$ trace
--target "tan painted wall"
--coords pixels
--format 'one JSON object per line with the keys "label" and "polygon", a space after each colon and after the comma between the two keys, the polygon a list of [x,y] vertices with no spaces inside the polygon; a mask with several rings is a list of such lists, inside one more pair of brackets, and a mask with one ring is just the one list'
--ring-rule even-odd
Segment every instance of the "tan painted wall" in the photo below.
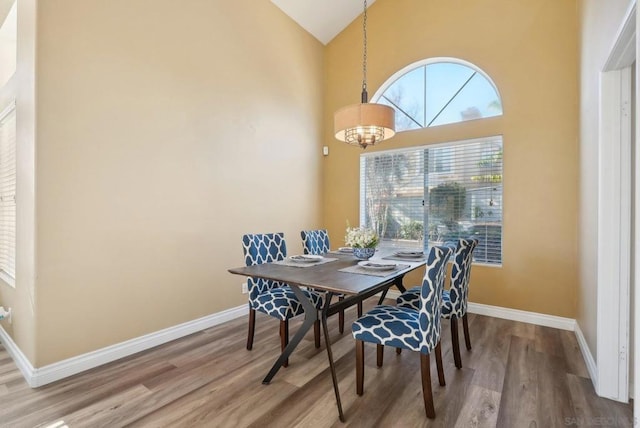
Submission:
{"label": "tan painted wall", "polygon": [[576,317],[578,323],[593,356],[597,357],[597,286],[598,182],[598,137],[600,132],[598,120],[599,114],[599,83],[600,75],[628,8],[632,1],[628,0],[615,0],[604,2],[597,0],[579,0],[580,38],[580,193],[579,217],[580,245],[579,272],[580,284]]}
{"label": "tan painted wall", "polygon": [[[504,207],[503,268],[475,266],[472,273],[470,301],[566,317],[574,317],[576,313],[577,274],[578,152],[578,60],[576,3],[572,1],[544,0],[533,1],[488,0],[480,2],[441,0],[379,0],[370,8],[368,26],[368,81],[371,95],[393,73],[411,63],[425,58],[446,56],[460,58],[475,64],[490,75],[502,94],[504,117],[403,133],[373,149],[382,150],[500,134],[504,136]],[[359,101],[362,54],[362,22],[357,20],[330,43],[326,51],[325,66],[326,85],[324,127],[331,153],[325,160],[324,219],[333,240],[344,235],[345,220],[358,223],[359,150],[332,139],[332,114],[338,107]],[[417,275],[404,281],[416,285],[422,278]]]}
{"label": "tan painted wall", "polygon": [[323,46],[267,0],[206,1],[144,0],[48,0],[39,2],[38,50],[37,229],[37,367],[246,303],[239,286],[244,279],[227,274],[227,268],[242,265],[241,234],[251,232],[285,232],[290,252],[301,251],[299,230],[320,225]]}

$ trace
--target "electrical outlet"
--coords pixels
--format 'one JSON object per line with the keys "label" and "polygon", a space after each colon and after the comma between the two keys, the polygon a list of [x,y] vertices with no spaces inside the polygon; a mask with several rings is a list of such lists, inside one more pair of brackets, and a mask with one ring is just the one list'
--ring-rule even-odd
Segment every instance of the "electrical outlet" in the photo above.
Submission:
{"label": "electrical outlet", "polygon": [[242,283],[242,294],[248,294],[248,284],[246,283]]}

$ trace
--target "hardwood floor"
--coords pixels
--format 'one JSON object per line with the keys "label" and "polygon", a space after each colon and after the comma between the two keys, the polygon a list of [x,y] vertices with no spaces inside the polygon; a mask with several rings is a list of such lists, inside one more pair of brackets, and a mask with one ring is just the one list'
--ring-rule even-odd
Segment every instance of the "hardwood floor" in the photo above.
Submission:
{"label": "hardwood floor", "polygon": [[[462,345],[462,370],[454,367],[448,321],[443,324],[442,348],[447,386],[438,386],[435,364],[431,364],[436,420],[427,420],[423,409],[419,354],[405,351],[400,355],[386,348],[384,366],[378,370],[375,359],[375,346],[365,346],[365,373],[364,396],[358,397],[355,392],[355,344],[348,327],[341,336],[337,328],[337,317],[329,320],[334,355],[346,419],[344,424],[338,421],[333,390],[324,347],[315,350],[311,331],[290,359],[290,367],[281,369],[269,386],[260,383],[279,353],[278,321],[258,314],[253,351],[245,350],[247,318],[239,319],[38,389],[29,388],[5,350],[0,346],[0,426],[5,427],[246,427],[398,427],[576,427],[599,426],[632,427],[632,406],[596,397],[573,332],[475,315],[469,315],[472,349],[469,353]],[[355,319],[353,308],[345,312],[347,327]],[[292,336],[301,321],[293,321],[290,328]]]}

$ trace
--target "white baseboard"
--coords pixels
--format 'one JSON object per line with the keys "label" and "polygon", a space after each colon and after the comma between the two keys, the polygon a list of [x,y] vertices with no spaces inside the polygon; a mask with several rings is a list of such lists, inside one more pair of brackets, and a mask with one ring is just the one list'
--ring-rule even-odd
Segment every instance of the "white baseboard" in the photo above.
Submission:
{"label": "white baseboard", "polygon": [[34,387],[31,380],[35,370],[31,363],[21,350],[0,324],[0,341],[11,357],[27,382],[32,387]]}
{"label": "white baseboard", "polygon": [[[469,302],[468,303],[468,312],[492,317],[517,321],[543,326],[551,327],[565,330],[574,331],[576,324],[574,319],[555,316],[520,310]],[[400,295],[399,291],[391,290],[387,293],[387,297],[395,300]]]}
{"label": "white baseboard", "polygon": [[223,311],[123,342],[35,369],[4,329],[0,325],[0,340],[14,360],[28,383],[32,388],[36,388],[128,356],[197,332],[243,316],[248,315],[248,304],[240,306]]}
{"label": "white baseboard", "polygon": [[593,384],[596,391],[598,390],[597,383],[598,378],[597,375],[597,368],[595,360],[588,346],[585,338],[580,328],[578,323],[576,323],[575,330],[575,334],[586,365]]}
{"label": "white baseboard", "polygon": [[492,317],[517,321],[571,331],[575,331],[576,322],[575,319],[568,318],[538,313],[520,310],[469,302],[468,305],[468,312]]}

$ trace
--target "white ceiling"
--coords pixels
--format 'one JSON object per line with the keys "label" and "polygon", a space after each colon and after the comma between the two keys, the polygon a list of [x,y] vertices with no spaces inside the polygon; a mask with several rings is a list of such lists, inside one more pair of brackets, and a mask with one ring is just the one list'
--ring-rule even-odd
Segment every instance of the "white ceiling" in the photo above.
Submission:
{"label": "white ceiling", "polygon": [[[270,0],[290,17],[325,45],[330,41],[353,21],[357,17],[363,12],[364,4],[364,0]],[[374,0],[368,0],[368,7],[376,1]]]}

